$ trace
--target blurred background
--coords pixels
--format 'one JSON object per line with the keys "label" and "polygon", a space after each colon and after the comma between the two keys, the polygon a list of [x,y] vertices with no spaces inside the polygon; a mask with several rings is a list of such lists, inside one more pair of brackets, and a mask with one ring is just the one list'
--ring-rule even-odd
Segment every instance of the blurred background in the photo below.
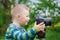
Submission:
{"label": "blurred background", "polygon": [[[30,21],[28,22],[28,25],[26,25],[26,28],[24,29],[29,30],[33,25],[34,24],[34,20],[35,20],[34,17],[36,15],[39,13],[40,14],[40,16],[43,16],[43,17],[49,17],[52,18],[52,25],[51,26],[47,26],[47,28],[46,28],[47,30],[46,30],[46,37],[45,40],[60,40],[60,0],[0,0],[0,40],[5,40],[5,34],[8,24],[10,24],[11,23],[11,8],[13,8],[15,6],[15,4],[24,4],[24,5],[27,5],[29,8],[30,9]],[[38,40],[36,38],[34,40]],[[29,26],[27,27],[27,26]]]}

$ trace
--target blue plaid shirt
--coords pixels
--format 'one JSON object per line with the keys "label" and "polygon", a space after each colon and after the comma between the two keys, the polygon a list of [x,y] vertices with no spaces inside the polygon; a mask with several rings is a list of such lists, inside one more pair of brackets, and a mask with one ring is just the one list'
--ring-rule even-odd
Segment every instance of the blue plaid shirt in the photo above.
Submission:
{"label": "blue plaid shirt", "polygon": [[13,40],[11,39],[18,40],[34,40],[35,34],[36,36],[37,31],[33,28],[26,32],[24,28],[23,27],[17,28],[17,26],[16,25],[12,23],[12,24],[9,25],[7,29],[6,34],[5,40]]}

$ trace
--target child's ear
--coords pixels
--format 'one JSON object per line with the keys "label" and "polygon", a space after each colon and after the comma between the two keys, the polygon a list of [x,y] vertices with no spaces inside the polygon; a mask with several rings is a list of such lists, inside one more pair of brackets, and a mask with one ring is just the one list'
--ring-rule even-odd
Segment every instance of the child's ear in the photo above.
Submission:
{"label": "child's ear", "polygon": [[20,15],[16,16],[19,18],[20,18]]}
{"label": "child's ear", "polygon": [[17,18],[20,18],[20,15],[16,15]]}

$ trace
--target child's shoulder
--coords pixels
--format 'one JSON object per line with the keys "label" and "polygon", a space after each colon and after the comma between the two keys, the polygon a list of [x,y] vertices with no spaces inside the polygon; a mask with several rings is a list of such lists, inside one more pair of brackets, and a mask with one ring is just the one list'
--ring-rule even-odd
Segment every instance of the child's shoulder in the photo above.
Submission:
{"label": "child's shoulder", "polygon": [[11,24],[13,23],[9,24],[7,29],[15,28],[13,24]]}
{"label": "child's shoulder", "polygon": [[6,33],[7,32],[9,32],[10,34],[11,31],[16,29],[12,23],[8,25]]}

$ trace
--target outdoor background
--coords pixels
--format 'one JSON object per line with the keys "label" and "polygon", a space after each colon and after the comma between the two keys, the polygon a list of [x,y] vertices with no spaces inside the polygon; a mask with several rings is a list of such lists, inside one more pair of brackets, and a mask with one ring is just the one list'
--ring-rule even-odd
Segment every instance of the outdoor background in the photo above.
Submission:
{"label": "outdoor background", "polygon": [[[52,23],[51,21],[52,25],[51,26],[47,26],[46,30],[47,28],[46,32],[46,36],[45,40],[60,40],[60,0],[0,0],[0,40],[5,40],[5,35],[6,29],[9,23],[11,23],[11,11],[10,13],[11,9],[12,8],[16,5],[14,4],[23,4],[28,6],[30,10],[30,20],[28,24],[25,29],[28,30],[32,27],[33,27],[34,21],[35,20],[34,16],[39,13],[41,15],[39,16],[47,17],[51,17],[52,19]],[[34,39],[36,40],[36,38]],[[28,26],[28,27],[27,28],[27,26]]]}

